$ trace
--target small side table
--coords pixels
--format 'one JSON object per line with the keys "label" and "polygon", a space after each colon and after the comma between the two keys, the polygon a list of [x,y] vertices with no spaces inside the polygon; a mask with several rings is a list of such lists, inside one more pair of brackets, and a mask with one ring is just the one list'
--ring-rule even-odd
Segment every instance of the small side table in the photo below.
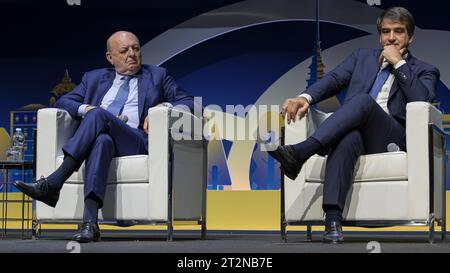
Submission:
{"label": "small side table", "polygon": [[[25,225],[26,229],[30,230],[30,223],[32,220],[32,204],[33,200],[29,197],[22,193],[19,193],[23,196],[21,200],[10,200],[9,198],[11,183],[9,175],[11,171],[16,170],[21,171],[21,177],[22,181],[27,182],[32,182],[27,180],[25,173],[26,170],[33,170],[33,162],[29,161],[5,161],[1,160],[0,163],[0,175],[4,176],[0,184],[2,187],[1,195],[2,197],[0,201],[2,205],[2,211],[0,219],[1,227],[2,239],[6,237],[7,233],[7,227],[8,221],[21,221],[21,231],[22,239],[24,239]],[[12,203],[21,203],[21,217],[17,217],[13,218],[8,216],[8,204]]]}

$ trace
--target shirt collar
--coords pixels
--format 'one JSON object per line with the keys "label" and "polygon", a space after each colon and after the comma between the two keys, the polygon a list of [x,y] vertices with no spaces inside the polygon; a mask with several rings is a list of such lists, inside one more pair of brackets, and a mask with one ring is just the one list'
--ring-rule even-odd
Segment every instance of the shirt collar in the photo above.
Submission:
{"label": "shirt collar", "polygon": [[123,80],[124,77],[130,77],[132,78],[136,76],[137,75],[127,75],[121,74],[116,71],[115,74],[115,79]]}
{"label": "shirt collar", "polygon": [[141,66],[139,70],[133,75],[125,75],[117,72],[117,70],[115,70],[115,77],[121,79],[120,77],[127,76],[137,77],[143,74],[143,67]]}

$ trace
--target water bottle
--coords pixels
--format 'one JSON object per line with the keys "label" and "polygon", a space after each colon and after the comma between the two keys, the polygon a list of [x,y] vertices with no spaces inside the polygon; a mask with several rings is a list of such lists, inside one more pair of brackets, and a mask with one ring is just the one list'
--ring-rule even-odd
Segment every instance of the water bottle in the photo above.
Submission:
{"label": "water bottle", "polygon": [[21,128],[16,128],[14,135],[13,133],[12,143],[13,161],[22,161],[23,159],[24,144],[25,138]]}

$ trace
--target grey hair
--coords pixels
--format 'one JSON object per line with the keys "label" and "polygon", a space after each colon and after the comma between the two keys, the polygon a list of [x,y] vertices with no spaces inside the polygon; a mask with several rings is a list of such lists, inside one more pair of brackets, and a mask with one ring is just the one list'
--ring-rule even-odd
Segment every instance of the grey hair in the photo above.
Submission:
{"label": "grey hair", "polygon": [[393,20],[391,21],[404,23],[406,24],[406,28],[409,35],[409,36],[413,36],[415,28],[415,22],[414,18],[410,12],[406,9],[402,7],[393,7],[388,9],[387,9],[378,17],[377,22],[377,28],[379,33],[381,33],[381,25],[383,20],[386,19]]}

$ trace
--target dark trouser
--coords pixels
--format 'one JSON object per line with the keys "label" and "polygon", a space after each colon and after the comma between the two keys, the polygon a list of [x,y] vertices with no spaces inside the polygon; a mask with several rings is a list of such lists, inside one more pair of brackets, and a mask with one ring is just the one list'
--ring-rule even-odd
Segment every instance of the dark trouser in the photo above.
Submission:
{"label": "dark trouser", "polygon": [[[79,127],[74,134],[62,148],[65,154],[70,156],[76,160],[80,165],[85,161],[84,193],[85,199],[89,194],[93,193],[103,202],[105,194],[109,167],[113,157],[143,154],[147,154],[146,140],[147,136],[143,131],[136,129],[130,127],[107,111],[98,107],[89,111],[81,122]],[[78,171],[76,169],[71,171]]]}
{"label": "dark trouser", "polygon": [[326,165],[323,198],[323,206],[333,205],[339,206],[341,210],[344,208],[347,195],[350,188],[355,167],[356,161],[360,155],[386,152],[388,143],[395,143],[399,146],[401,150],[405,150],[406,146],[405,137],[405,130],[403,126],[381,108],[372,97],[367,94],[358,94],[341,107],[327,119],[320,126],[311,137],[319,141],[324,149],[328,154]]}

